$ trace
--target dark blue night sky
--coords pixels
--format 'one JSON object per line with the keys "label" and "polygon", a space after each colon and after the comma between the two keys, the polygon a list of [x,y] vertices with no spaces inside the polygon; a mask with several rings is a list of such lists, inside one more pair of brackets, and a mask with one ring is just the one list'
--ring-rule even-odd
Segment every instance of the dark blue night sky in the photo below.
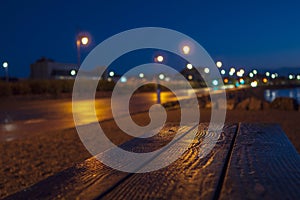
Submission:
{"label": "dark blue night sky", "polygon": [[[246,1],[202,1],[198,0],[192,1],[141,0],[127,1],[102,0],[94,1],[72,1],[52,0],[46,1],[34,0],[22,1],[13,0],[1,2],[0,23],[1,27],[0,38],[0,62],[9,61],[9,72],[11,76],[28,77],[30,70],[30,64],[43,56],[54,59],[59,62],[76,63],[76,34],[78,30],[88,31],[92,37],[92,44],[81,51],[83,57],[99,43],[109,37],[119,32],[138,27],[154,26],[174,29],[190,36],[200,43],[208,52],[214,60],[222,60],[225,67],[237,66],[263,68],[294,67],[300,67],[300,1]],[[0,76],[4,76],[4,70],[0,69]]]}

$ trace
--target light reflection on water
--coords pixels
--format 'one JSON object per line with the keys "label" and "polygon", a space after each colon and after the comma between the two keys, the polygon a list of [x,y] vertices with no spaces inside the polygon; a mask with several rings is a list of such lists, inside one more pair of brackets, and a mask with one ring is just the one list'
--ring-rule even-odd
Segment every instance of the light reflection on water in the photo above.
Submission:
{"label": "light reflection on water", "polygon": [[269,90],[265,90],[264,94],[265,100],[269,101],[270,102],[274,100],[275,98],[280,97],[288,97],[296,99],[299,104],[300,102],[300,88],[292,88],[288,89]]}

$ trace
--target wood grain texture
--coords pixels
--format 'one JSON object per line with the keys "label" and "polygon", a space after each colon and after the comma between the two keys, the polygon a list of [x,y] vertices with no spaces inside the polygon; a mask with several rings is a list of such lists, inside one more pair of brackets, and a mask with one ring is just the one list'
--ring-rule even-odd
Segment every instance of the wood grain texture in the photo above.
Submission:
{"label": "wood grain texture", "polygon": [[98,196],[99,199],[213,199],[216,192],[218,192],[219,181],[226,163],[226,159],[229,155],[230,146],[232,145],[232,140],[236,132],[237,126],[235,125],[227,125],[224,129],[216,145],[208,156],[202,159],[198,157],[200,146],[203,141],[204,137],[212,137],[215,133],[207,131],[207,124],[200,124],[196,139],[191,144],[189,149],[176,161],[167,167],[153,172],[141,174],[134,174],[116,186],[110,191]]}
{"label": "wood grain texture", "polygon": [[274,124],[246,124],[242,123],[239,128],[235,143],[221,192],[220,199],[300,199],[300,156],[290,142],[279,126]]}
{"label": "wood grain texture", "polygon": [[[133,174],[118,171],[104,165],[94,157],[87,160],[46,179],[24,190],[10,196],[6,199],[72,199],[78,198],[87,199],[93,199],[109,190],[123,180],[132,175]],[[177,125],[167,124],[157,135],[148,140],[133,139],[121,145],[121,147],[129,151],[142,152],[148,151],[148,147],[154,149],[158,149],[164,144],[172,139],[177,130],[180,131],[176,134],[184,134],[193,127],[183,127],[179,130]]]}

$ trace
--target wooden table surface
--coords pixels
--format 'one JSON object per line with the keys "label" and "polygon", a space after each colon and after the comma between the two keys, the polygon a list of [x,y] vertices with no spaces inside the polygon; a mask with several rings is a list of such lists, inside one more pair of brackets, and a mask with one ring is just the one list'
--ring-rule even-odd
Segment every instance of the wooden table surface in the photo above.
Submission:
{"label": "wooden table surface", "polygon": [[[215,133],[207,131],[208,124],[201,124],[197,127],[185,127],[178,132],[183,135],[192,129],[196,129],[197,133],[195,138],[181,157],[170,165],[157,171],[145,173],[128,173],[118,171],[106,166],[93,157],[87,160],[46,179],[24,190],[10,196],[6,199],[73,199],[77,198],[82,199],[263,199],[296,199],[300,197],[300,156],[279,126],[275,124],[240,124],[226,124],[216,145],[206,157],[199,159],[198,154],[204,138],[213,137]],[[152,151],[161,147],[173,139],[178,127],[169,123],[159,134],[147,140],[134,139],[122,145],[124,149],[135,152]],[[175,142],[186,142],[181,139]]]}

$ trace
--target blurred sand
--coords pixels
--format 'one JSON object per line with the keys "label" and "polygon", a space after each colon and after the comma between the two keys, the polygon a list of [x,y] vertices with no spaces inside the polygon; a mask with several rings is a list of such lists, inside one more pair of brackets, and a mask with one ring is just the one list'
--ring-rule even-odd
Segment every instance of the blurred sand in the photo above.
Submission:
{"label": "blurred sand", "polygon": [[[1,198],[25,188],[58,172],[71,166],[75,163],[85,160],[91,156],[82,144],[77,134],[76,130],[74,128],[60,131],[44,133],[34,133],[22,140],[15,140],[8,142],[0,142],[1,159],[0,166],[0,198]],[[227,112],[226,122],[256,122],[279,123],[295,147],[300,152],[300,111],[282,111],[278,110],[256,111],[233,110]],[[113,121],[101,122],[101,126],[106,130],[111,133],[110,137],[117,145],[131,138],[128,136],[118,134],[120,132]],[[139,125],[146,124],[149,120],[148,113],[141,113],[133,116],[133,118]],[[201,122],[210,122],[210,110],[206,109],[201,109]],[[168,120],[172,122],[178,121],[179,110],[170,110],[168,116]]]}

